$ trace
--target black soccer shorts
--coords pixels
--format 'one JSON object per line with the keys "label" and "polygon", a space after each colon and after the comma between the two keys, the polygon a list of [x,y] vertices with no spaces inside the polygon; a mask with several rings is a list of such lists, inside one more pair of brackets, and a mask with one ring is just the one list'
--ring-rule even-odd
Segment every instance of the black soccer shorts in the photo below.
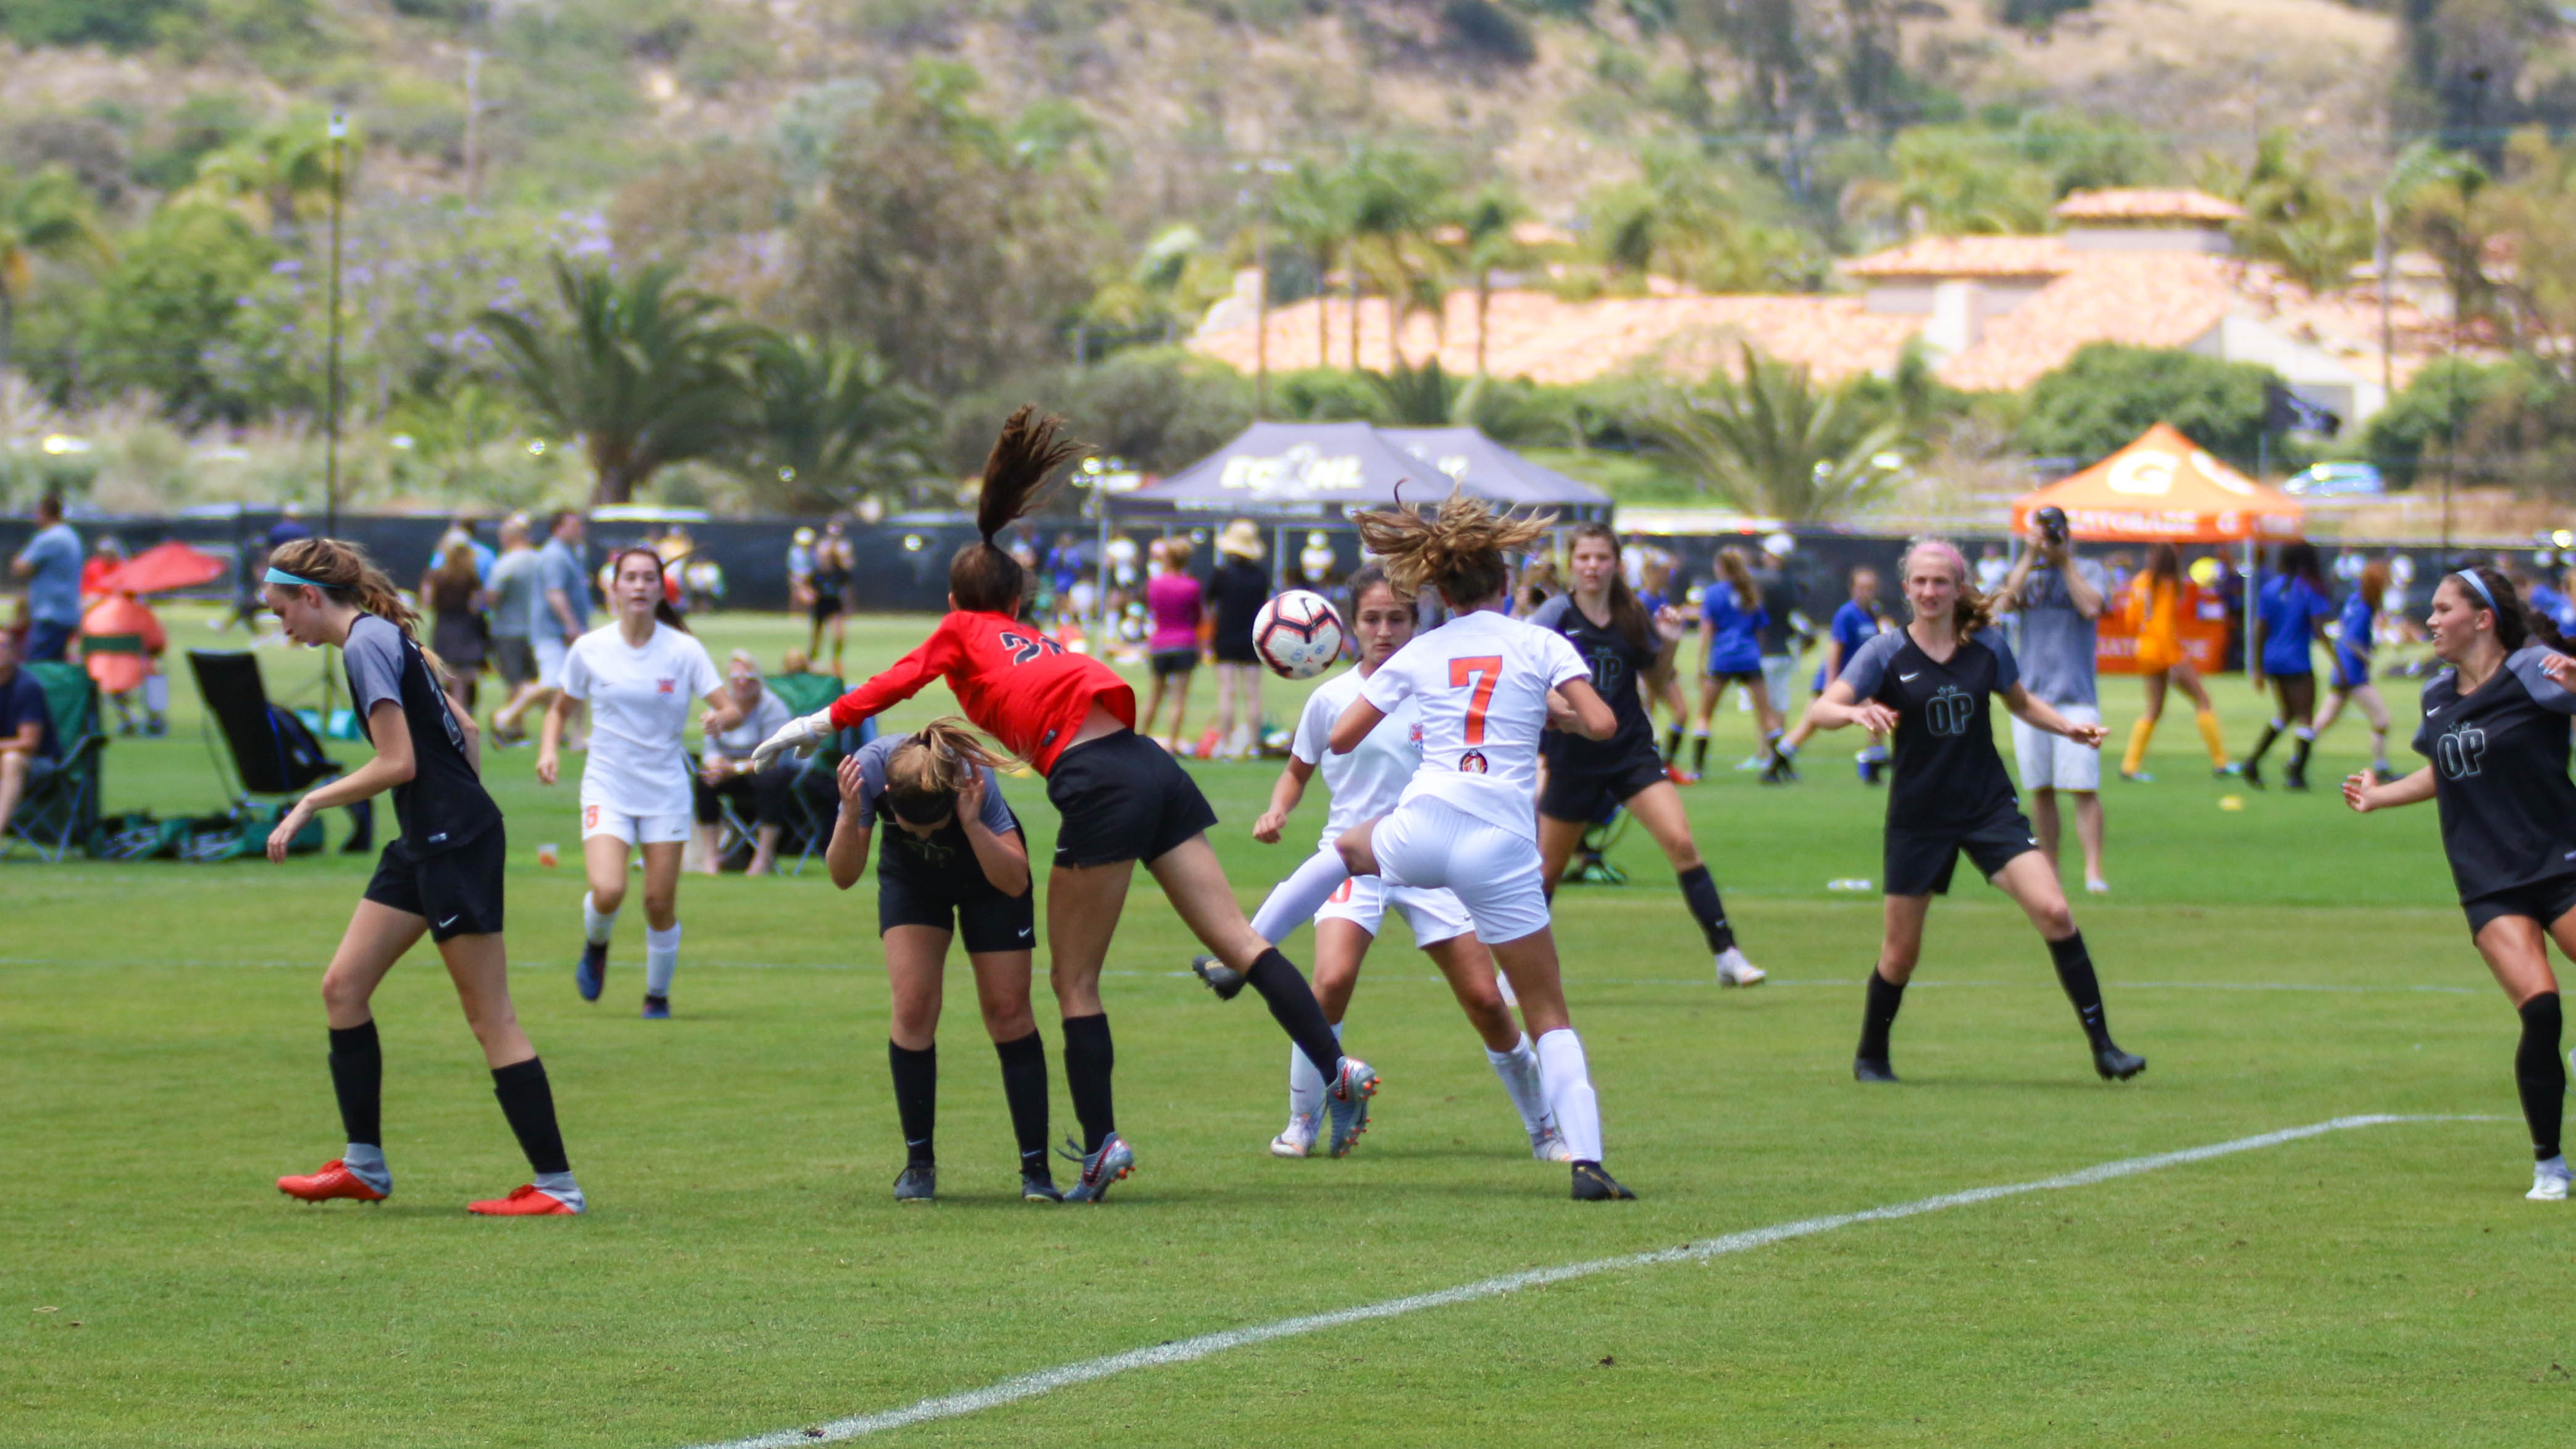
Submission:
{"label": "black soccer shorts", "polygon": [[1047,796],[1061,816],[1054,861],[1059,867],[1078,868],[1134,860],[1151,862],[1217,824],[1217,816],[1193,779],[1162,746],[1131,730],[1122,731],[1070,747],[1057,758],[1047,780]]}
{"label": "black soccer shorts", "polygon": [[2036,837],[2026,816],[2015,805],[2007,804],[1974,826],[1962,828],[1910,829],[1889,824],[1884,835],[1884,894],[1906,896],[1948,894],[1959,854],[1966,853],[1983,878],[1990,879],[2021,854],[2037,849]]}
{"label": "black soccer shorts", "polygon": [[379,865],[362,898],[427,920],[432,941],[442,943],[459,936],[500,933],[504,927],[504,869],[507,853],[505,828],[497,823],[465,843],[415,860],[399,839],[388,844],[380,855]]}

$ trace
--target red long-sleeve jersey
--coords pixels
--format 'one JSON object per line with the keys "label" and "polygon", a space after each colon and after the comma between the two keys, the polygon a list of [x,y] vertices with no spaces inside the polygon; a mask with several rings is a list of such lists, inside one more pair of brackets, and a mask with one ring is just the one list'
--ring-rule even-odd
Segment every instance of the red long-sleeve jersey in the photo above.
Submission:
{"label": "red long-sleeve jersey", "polygon": [[1038,628],[999,612],[950,612],[927,640],[892,666],[835,701],[829,713],[835,726],[848,728],[914,695],[934,678],[945,678],[966,717],[1045,775],[1097,702],[1131,729],[1137,716],[1133,687],[1098,660],[1069,652]]}

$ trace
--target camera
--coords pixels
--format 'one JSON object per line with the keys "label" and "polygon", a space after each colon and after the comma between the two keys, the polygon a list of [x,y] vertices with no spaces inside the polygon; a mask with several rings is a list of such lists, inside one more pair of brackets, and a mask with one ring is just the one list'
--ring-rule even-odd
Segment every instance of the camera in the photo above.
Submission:
{"label": "camera", "polygon": [[2050,505],[2037,509],[2031,517],[2047,542],[2052,545],[2062,545],[2068,542],[2070,535],[2070,525],[2065,511],[2058,506]]}

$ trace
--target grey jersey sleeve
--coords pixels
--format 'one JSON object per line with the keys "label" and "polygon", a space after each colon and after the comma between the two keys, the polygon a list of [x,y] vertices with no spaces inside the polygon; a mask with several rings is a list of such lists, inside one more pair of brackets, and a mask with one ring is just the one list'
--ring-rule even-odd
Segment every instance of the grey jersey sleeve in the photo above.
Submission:
{"label": "grey jersey sleeve", "polygon": [[1866,700],[1874,697],[1880,688],[1890,662],[1906,641],[1906,635],[1900,630],[1875,635],[1857,649],[1839,677],[1841,681],[1850,685],[1857,700]]}
{"label": "grey jersey sleeve", "polygon": [[2021,682],[2017,661],[2003,632],[1991,627],[1974,635],[1975,641],[1990,649],[1996,659],[1996,677],[1992,688],[1998,694],[2008,693]]}
{"label": "grey jersey sleeve", "polygon": [[1006,834],[1018,828],[1017,820],[1004,798],[1000,779],[990,767],[979,767],[985,786],[984,802],[980,814],[982,822],[989,831],[996,835]]}
{"label": "grey jersey sleeve", "polygon": [[1544,602],[1528,616],[1526,622],[1536,627],[1556,631],[1560,631],[1560,623],[1568,609],[1572,607],[1570,595],[1560,595]]}
{"label": "grey jersey sleeve", "polygon": [[405,659],[398,626],[376,615],[364,615],[354,624],[342,647],[352,695],[352,703],[359,718],[364,719],[380,701],[401,702],[401,677]]}
{"label": "grey jersey sleeve", "polygon": [[2576,715],[2576,694],[2564,689],[2542,672],[2541,666],[2554,652],[2543,646],[2528,645],[2509,656],[2506,664],[2536,703],[2544,709],[2564,715]]}
{"label": "grey jersey sleeve", "polygon": [[895,748],[910,739],[909,734],[881,735],[861,748],[855,755],[863,782],[872,807],[886,789],[888,777],[888,761]]}

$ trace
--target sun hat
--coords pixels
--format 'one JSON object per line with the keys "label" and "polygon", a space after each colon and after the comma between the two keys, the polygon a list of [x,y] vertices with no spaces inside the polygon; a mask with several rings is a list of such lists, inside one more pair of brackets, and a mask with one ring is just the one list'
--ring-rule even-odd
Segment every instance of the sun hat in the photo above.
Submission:
{"label": "sun hat", "polygon": [[1239,518],[1229,523],[1219,536],[1216,546],[1219,553],[1237,556],[1256,562],[1262,560],[1265,550],[1258,526],[1248,519]]}

